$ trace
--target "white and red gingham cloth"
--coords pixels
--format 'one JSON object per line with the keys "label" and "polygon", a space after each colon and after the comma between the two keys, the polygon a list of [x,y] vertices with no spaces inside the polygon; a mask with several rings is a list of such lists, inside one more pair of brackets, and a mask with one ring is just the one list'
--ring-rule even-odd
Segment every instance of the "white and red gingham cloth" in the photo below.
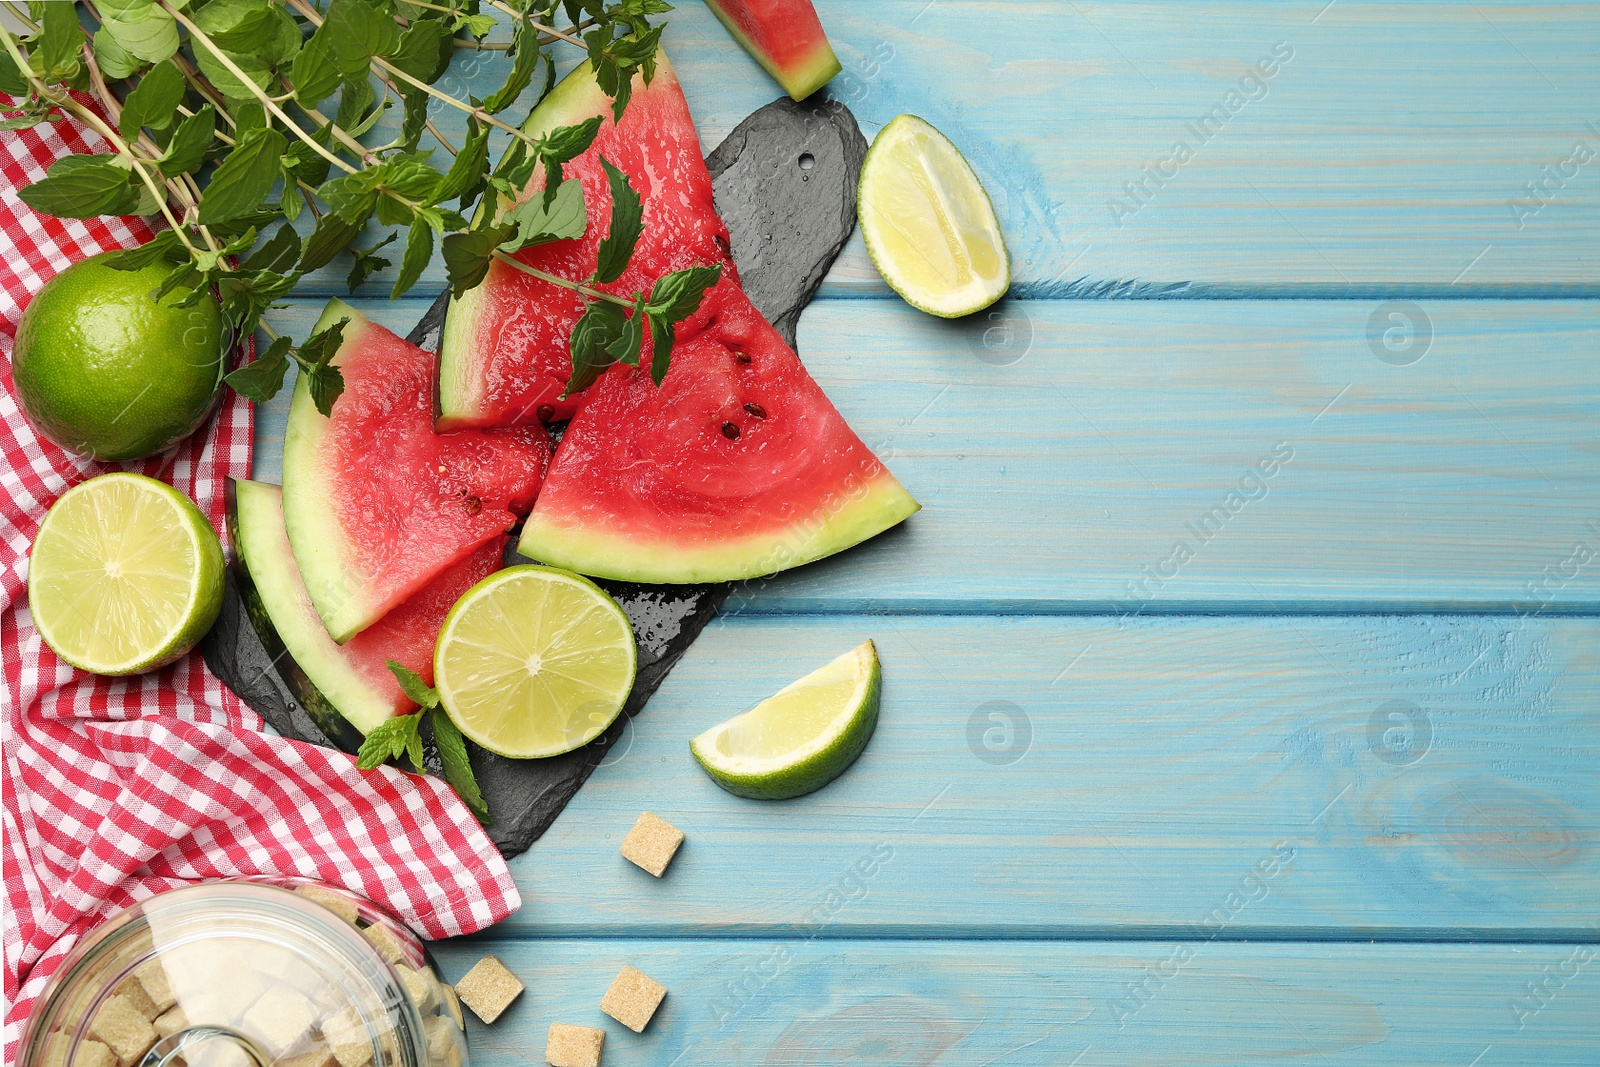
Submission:
{"label": "white and red gingham cloth", "polygon": [[132,469],[168,482],[190,495],[221,531],[226,477],[250,474],[252,407],[230,391],[204,429],[165,455],[118,467],[75,457],[35,435],[19,409],[10,362],[18,318],[33,294],[54,274],[87,255],[148,240],[153,232],[140,218],[70,221],[34,214],[16,194],[63,154],[107,151],[99,136],[69,120],[0,135],[0,349],[4,354],[5,393],[0,400],[0,664],[3,668],[4,905],[4,1061],[13,1064],[27,1012],[64,954],[87,930],[132,902],[177,885],[228,876],[299,875],[338,883],[387,907],[426,936],[437,938],[479,930],[512,913],[521,903],[504,861],[467,809],[443,782],[386,768],[363,772],[343,753],[265,734],[261,719],[206,670],[198,651],[154,673],[118,681],[70,669],[43,645],[29,618],[26,583],[29,545],[50,504],[71,485],[109,469]]}

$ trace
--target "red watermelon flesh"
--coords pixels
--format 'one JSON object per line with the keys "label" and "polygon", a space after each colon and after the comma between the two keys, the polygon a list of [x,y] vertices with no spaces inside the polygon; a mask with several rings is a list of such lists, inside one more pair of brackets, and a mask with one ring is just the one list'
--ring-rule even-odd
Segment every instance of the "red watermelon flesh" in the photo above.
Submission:
{"label": "red watermelon flesh", "polygon": [[308,591],[331,636],[342,643],[373,624],[476,549],[507,531],[532,506],[550,459],[549,436],[541,426],[438,435],[433,428],[435,357],[365,318],[341,301],[331,301],[317,328],[345,317],[344,341],[333,360],[346,383],[329,419],[317,412],[304,377],[296,386],[285,436],[283,504],[290,543]]}
{"label": "red watermelon flesh", "polygon": [[819,89],[841,70],[841,66],[826,36],[811,0],[706,0],[707,5],[746,51],[796,100],[803,100]]}
{"label": "red watermelon flesh", "polygon": [[[727,229],[714,210],[711,182],[684,95],[664,52],[648,87],[639,76],[620,125],[611,120],[610,99],[600,91],[586,63],[566,77],[535,110],[525,128],[536,134],[601,115],[604,123],[591,149],[565,167],[566,177],[582,180],[589,222],[585,237],[526,248],[516,258],[558,276],[582,282],[594,272],[600,240],[609,231],[611,202],[601,156],[627,174],[643,205],[643,231],[626,272],[603,290],[626,296],[649,289],[663,274],[694,265],[724,264],[723,286],[736,286]],[[579,409],[581,396],[560,400],[571,373],[569,338],[585,304],[576,294],[497,262],[478,287],[451,303],[441,344],[437,427],[441,432],[468,427],[497,427],[567,419]],[[678,326],[678,337],[696,331],[705,317],[699,313]],[[526,195],[542,190],[542,171]],[[650,360],[648,336],[643,361]]]}
{"label": "red watermelon flesh", "polygon": [[832,554],[882,532],[918,510],[918,505],[846,423],[785,343],[739,289],[719,290],[707,297],[708,325],[675,347],[667,375],[658,389],[644,371],[616,364],[591,388],[587,402],[568,427],[538,500],[524,527],[518,551],[540,561],[603,577],[654,583],[678,583],[734,580],[768,574]]}

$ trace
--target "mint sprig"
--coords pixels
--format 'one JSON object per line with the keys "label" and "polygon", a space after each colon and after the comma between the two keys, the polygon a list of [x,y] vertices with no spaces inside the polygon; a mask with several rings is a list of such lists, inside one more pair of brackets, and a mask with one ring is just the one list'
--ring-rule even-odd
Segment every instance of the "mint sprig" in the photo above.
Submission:
{"label": "mint sprig", "polygon": [[417,712],[387,719],[367,734],[357,754],[357,768],[366,770],[405,756],[418,774],[425,773],[421,729],[425,720],[430,723],[446,780],[484,826],[491,824],[487,805],[476,781],[463,736],[448,715],[440,710],[440,700],[436,690],[426,685],[416,673],[391,659],[386,664],[408,698],[420,706]]}
{"label": "mint sprig", "polygon": [[[351,290],[392,269],[391,297],[409,292],[438,254],[457,293],[481,281],[490,263],[541,242],[579,237],[587,226],[581,186],[566,179],[563,166],[590,148],[603,124],[600,117],[533,136],[503,117],[520,105],[535,106],[554,85],[558,45],[586,53],[617,121],[626,109],[634,75],[653,78],[661,29],[649,20],[671,8],[660,0],[335,0],[318,7],[319,0],[97,0],[93,6],[65,2],[13,6],[26,31],[0,33],[0,90],[17,99],[0,114],[0,128],[24,128],[72,114],[107,140],[109,152],[63,159],[19,195],[35,210],[67,218],[160,213],[168,226],[147,257],[117,257],[126,270],[161,262],[169,269],[159,291],[187,304],[215,292],[231,325],[241,333],[267,330],[259,367],[229,374],[228,383],[253,400],[266,400],[280,389],[291,361],[308,375],[318,408],[327,414],[343,389],[323,337],[285,343],[266,318],[305,274],[349,254]],[[637,200],[625,177],[609,171],[614,220],[593,279],[546,278],[589,301],[618,302],[628,312],[603,311],[606,359],[637,363],[647,321],[654,338],[664,314],[633,298],[612,297],[593,288],[622,276],[638,242]],[[436,87],[458,50],[502,50],[511,60],[504,82],[484,99],[459,100]],[[432,122],[430,109],[442,105],[468,115],[465,143],[451,144]],[[362,140],[393,107],[402,109],[401,135],[384,144]],[[307,213],[316,221],[294,250],[284,228]],[[461,213],[492,190],[492,202],[469,222]],[[109,121],[67,92],[89,90]],[[544,194],[529,201],[522,192],[540,171]],[[375,253],[399,232],[405,237],[398,255]],[[495,130],[509,138],[497,160],[490,149]],[[483,42],[498,24],[509,30],[510,41]],[[364,237],[374,227],[391,231],[376,248]]]}

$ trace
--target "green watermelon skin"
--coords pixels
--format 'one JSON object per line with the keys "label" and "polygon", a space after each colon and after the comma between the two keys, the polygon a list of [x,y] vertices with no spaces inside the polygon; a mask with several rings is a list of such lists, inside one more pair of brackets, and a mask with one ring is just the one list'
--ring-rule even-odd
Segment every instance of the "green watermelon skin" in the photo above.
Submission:
{"label": "green watermelon skin", "polygon": [[827,37],[811,0],[706,0],[707,5],[740,44],[782,87],[796,101],[804,100],[821,88],[842,69]]}
{"label": "green watermelon skin", "polygon": [[341,301],[331,300],[316,328],[346,318],[342,344],[332,360],[346,383],[329,419],[317,412],[304,376],[297,381],[286,428],[283,464],[283,510],[292,552],[313,603],[333,639],[342,644],[380,619],[482,545],[502,535],[533,505],[551,454],[548,431],[539,426],[442,434],[434,431],[435,357],[369,320]]}
{"label": "green watermelon skin", "polygon": [[431,684],[435,644],[445,617],[462,594],[500,566],[506,535],[491,539],[343,646],[334,642],[325,629],[296,566],[285,527],[280,487],[242,479],[229,479],[227,516],[236,572],[250,619],[292,693],[329,737],[354,747],[361,737],[393,715],[409,714],[417,705],[406,696],[386,664],[391,659],[416,672],[426,683]]}
{"label": "green watermelon skin", "polygon": [[[721,263],[724,287],[736,287],[738,276],[730,258],[728,230],[715,211],[711,182],[687,105],[672,65],[663,50],[649,85],[636,75],[631,99],[620,126],[611,120],[610,98],[600,91],[587,61],[565,77],[532,113],[523,128],[533,136],[602,115],[603,127],[589,151],[565,166],[566,177],[581,179],[590,220],[585,237],[535,246],[515,254],[520,261],[561,277],[582,281],[594,272],[600,240],[609,230],[611,194],[599,159],[602,155],[625,173],[643,202],[643,231],[629,266],[620,279],[599,288],[624,296],[649,289],[660,275],[691,266]],[[441,432],[562,421],[578,412],[583,395],[561,399],[571,371],[569,337],[584,308],[578,295],[496,261],[480,286],[451,301],[440,345],[436,426]],[[699,329],[705,315],[696,315],[679,325],[679,336]],[[524,194],[531,197],[543,188],[542,170]]]}
{"label": "green watermelon skin", "polygon": [[567,429],[518,547],[523,556],[598,577],[661,584],[731,581],[766,575],[837,553],[900,523],[920,506],[854,433],[788,347],[739,289],[708,295],[712,319],[700,333],[675,347],[668,373],[658,389],[646,372],[618,364],[606,372]]}

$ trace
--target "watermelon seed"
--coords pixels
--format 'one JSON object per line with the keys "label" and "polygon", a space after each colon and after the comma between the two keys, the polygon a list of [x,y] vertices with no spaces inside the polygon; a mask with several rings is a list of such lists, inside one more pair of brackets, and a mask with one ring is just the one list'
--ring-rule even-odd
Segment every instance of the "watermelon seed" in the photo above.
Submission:
{"label": "watermelon seed", "polygon": [[759,419],[766,419],[766,411],[761,405],[752,402],[743,404],[744,410],[753,417]]}
{"label": "watermelon seed", "polygon": [[723,435],[730,440],[738,440],[740,435],[739,428],[732,422],[724,422],[721,428]]}
{"label": "watermelon seed", "polygon": [[554,409],[552,405],[546,404],[538,406],[536,410],[536,418],[542,423],[548,423],[554,415]]}
{"label": "watermelon seed", "polygon": [[742,350],[735,350],[735,356],[738,362],[742,364],[751,364],[751,356],[746,352]]}
{"label": "watermelon seed", "polygon": [[481,509],[481,503],[480,499],[474,496],[467,496],[464,501],[465,509],[468,515],[476,515]]}

